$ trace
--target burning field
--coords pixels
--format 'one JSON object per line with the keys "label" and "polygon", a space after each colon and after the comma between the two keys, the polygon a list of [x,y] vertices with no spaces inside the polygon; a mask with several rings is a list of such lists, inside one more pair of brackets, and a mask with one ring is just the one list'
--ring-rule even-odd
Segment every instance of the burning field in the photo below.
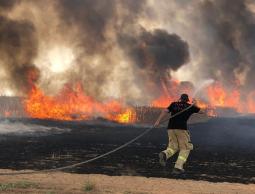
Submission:
{"label": "burning field", "polygon": [[[194,0],[186,1],[172,0],[129,0],[125,1],[109,0],[46,0],[42,1],[22,0],[0,0],[0,98],[1,168],[8,168],[17,170],[26,169],[46,169],[82,161],[115,148],[135,136],[154,123],[160,112],[172,102],[177,101],[182,93],[188,93],[191,99],[196,99],[198,104],[205,112],[204,116],[194,116],[191,120],[190,126],[194,142],[197,147],[193,153],[187,168],[188,172],[184,179],[249,183],[254,183],[253,173],[254,161],[253,153],[255,106],[255,92],[253,76],[255,72],[255,3],[251,0]],[[166,133],[161,127],[124,150],[96,162],[70,170],[76,173],[101,173],[111,175],[136,175],[158,177],[168,177],[167,170],[159,167],[157,163],[157,153],[166,145]]]}
{"label": "burning field", "polygon": [[[135,123],[138,116],[134,107],[167,107],[171,101],[178,100],[181,93],[187,93],[198,99],[200,106],[209,110],[208,114],[216,116],[218,113],[217,109],[230,109],[238,114],[249,114],[255,112],[255,95],[253,74],[254,70],[254,2],[249,0],[221,1],[174,1],[170,2],[163,0],[159,2],[147,0],[118,2],[114,0],[104,1],[77,0],[73,1],[63,0],[41,2],[25,0],[0,0],[0,70],[1,87],[0,91],[2,95],[20,98],[20,104],[4,103],[0,114],[5,117],[25,117],[43,119],[66,120],[86,120],[99,117],[122,123]],[[212,80],[206,86],[202,87],[208,80]]]}

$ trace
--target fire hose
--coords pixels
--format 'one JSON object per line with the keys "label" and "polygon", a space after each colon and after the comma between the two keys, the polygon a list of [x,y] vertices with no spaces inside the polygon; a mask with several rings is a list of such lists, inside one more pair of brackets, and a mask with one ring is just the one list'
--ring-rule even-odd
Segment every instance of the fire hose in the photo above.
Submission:
{"label": "fire hose", "polygon": [[[140,134],[134,138],[125,143],[118,147],[105,153],[94,158],[88,159],[88,160],[77,163],[71,165],[55,168],[42,170],[34,171],[13,172],[7,173],[0,173],[0,175],[15,175],[34,174],[47,173],[54,172],[69,169],[85,164],[86,164],[104,157],[109,155],[122,149],[126,147],[142,137],[148,133],[153,129],[155,128],[154,124],[153,126],[145,130]],[[160,123],[163,123],[170,119],[175,117],[186,111],[191,108],[194,104],[193,102],[191,105],[179,112],[173,115],[172,115],[168,118],[161,121]]]}

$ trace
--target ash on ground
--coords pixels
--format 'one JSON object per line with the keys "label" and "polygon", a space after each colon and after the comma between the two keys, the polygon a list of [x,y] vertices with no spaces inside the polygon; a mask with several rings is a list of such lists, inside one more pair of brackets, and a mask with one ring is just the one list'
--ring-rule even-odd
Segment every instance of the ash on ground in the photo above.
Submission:
{"label": "ash on ground", "polygon": [[[173,177],[170,173],[173,167],[176,156],[170,160],[166,167],[162,168],[158,163],[158,153],[166,147],[167,141],[167,133],[165,127],[161,127],[153,130],[138,141],[111,155],[90,163],[69,170],[66,172],[79,173],[97,173],[111,175],[125,175],[153,177],[179,178],[183,179],[204,180],[215,182],[224,182],[255,183],[255,155],[254,157],[255,145],[253,143],[255,139],[255,118],[251,117],[239,117],[237,118],[215,118],[199,123],[194,123],[189,125],[194,148],[187,163],[185,176],[179,177]],[[48,169],[64,166],[80,162],[94,157],[109,151],[119,146],[143,132],[149,126],[137,125],[125,125],[104,121],[80,121],[71,122],[29,119],[6,119],[0,121],[0,168],[20,170],[27,169],[37,170]]]}

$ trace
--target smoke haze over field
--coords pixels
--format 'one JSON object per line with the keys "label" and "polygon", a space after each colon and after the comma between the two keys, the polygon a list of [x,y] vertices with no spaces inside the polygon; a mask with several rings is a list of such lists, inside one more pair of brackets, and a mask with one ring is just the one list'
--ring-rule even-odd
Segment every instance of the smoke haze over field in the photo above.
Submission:
{"label": "smoke haze over field", "polygon": [[223,84],[229,88],[239,87],[243,95],[254,87],[253,75],[255,70],[255,3],[250,0],[158,0],[125,1],[109,0],[60,0],[54,1],[48,0],[42,1],[20,0],[0,0],[0,64],[1,94],[25,95],[31,86],[27,77],[30,71],[37,71],[39,76],[32,80],[49,95],[56,95],[65,84],[74,84],[81,81],[87,94],[99,100],[105,100],[109,98],[120,98],[127,102],[146,104],[163,93],[162,85],[167,85],[168,81],[172,78],[187,82],[190,88],[204,80],[211,78]]}
{"label": "smoke haze over field", "polygon": [[[163,17],[165,22],[162,25],[171,32],[177,33],[189,43],[191,54],[191,64],[193,71],[187,76],[191,77],[195,76],[198,80],[208,77],[218,80],[228,85],[230,85],[237,80],[246,88],[253,85],[253,81],[248,74],[252,73],[254,68],[254,54],[253,54],[255,42],[254,35],[255,24],[254,5],[254,1],[232,0],[222,0],[208,1],[172,1],[166,9],[167,1],[161,1],[157,7],[158,10],[161,10],[160,17]],[[179,75],[183,72],[181,68]],[[190,72],[190,69],[185,70]]]}

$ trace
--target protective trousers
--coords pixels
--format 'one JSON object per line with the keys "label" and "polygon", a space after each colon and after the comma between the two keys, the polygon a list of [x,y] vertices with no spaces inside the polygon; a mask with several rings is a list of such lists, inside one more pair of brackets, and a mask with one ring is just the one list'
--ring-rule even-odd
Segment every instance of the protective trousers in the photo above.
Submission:
{"label": "protective trousers", "polygon": [[163,151],[166,155],[166,159],[168,159],[174,155],[177,151],[180,151],[176,162],[175,164],[175,168],[182,169],[183,169],[183,166],[187,160],[188,157],[190,152],[193,148],[193,144],[191,143],[189,131],[185,130],[177,129],[169,129],[168,132],[169,141],[167,149]]}

